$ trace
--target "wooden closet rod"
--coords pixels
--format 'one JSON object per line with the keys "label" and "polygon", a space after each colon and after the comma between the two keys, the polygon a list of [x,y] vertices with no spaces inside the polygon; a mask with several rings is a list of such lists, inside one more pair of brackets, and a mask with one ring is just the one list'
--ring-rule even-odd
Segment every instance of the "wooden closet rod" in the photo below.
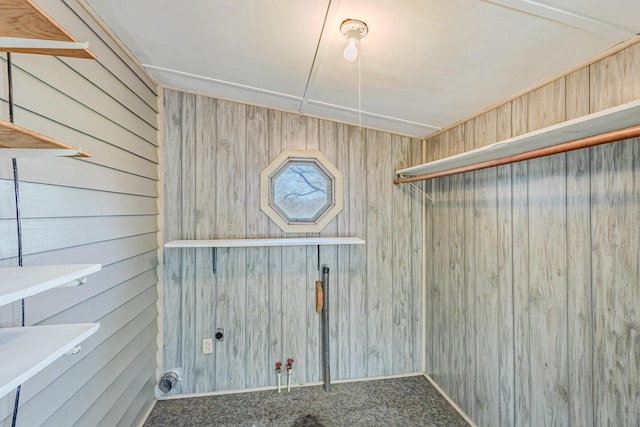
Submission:
{"label": "wooden closet rod", "polygon": [[413,177],[399,178],[394,180],[395,185],[414,182],[484,169],[488,168],[537,158],[594,146],[640,136],[640,125],[630,127],[579,139],[510,156],[500,158],[436,172],[429,173]]}

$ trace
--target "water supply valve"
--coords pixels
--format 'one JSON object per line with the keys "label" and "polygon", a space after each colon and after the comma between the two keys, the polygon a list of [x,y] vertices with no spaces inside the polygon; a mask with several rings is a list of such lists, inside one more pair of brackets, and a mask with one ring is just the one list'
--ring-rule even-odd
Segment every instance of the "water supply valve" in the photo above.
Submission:
{"label": "water supply valve", "polygon": [[287,358],[287,391],[290,392],[291,383],[292,369],[294,360],[293,358],[289,358],[288,360]]}
{"label": "water supply valve", "polygon": [[282,363],[278,361],[275,365],[276,369],[275,370],[277,378],[277,388],[279,394],[281,391],[281,369]]}

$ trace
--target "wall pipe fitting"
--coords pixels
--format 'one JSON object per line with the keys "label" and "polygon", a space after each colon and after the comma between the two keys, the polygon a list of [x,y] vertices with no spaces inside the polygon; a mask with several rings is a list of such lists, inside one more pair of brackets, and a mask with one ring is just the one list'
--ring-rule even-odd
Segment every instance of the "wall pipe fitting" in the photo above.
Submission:
{"label": "wall pipe fitting", "polygon": [[282,363],[280,362],[276,362],[275,367],[276,365],[275,373],[276,371],[277,381],[277,390],[279,394],[281,391],[281,369]]}
{"label": "wall pipe fitting", "polygon": [[168,393],[174,388],[178,381],[179,377],[177,373],[172,371],[170,371],[163,374],[159,382],[159,388],[162,393]]}
{"label": "wall pipe fitting", "polygon": [[325,392],[330,392],[330,370],[329,347],[329,267],[324,266],[322,270],[323,295],[322,322],[322,334],[323,356],[324,387]]}
{"label": "wall pipe fitting", "polygon": [[290,358],[288,359],[287,360],[287,375],[288,373],[287,382],[287,391],[290,392],[292,370],[294,359]]}

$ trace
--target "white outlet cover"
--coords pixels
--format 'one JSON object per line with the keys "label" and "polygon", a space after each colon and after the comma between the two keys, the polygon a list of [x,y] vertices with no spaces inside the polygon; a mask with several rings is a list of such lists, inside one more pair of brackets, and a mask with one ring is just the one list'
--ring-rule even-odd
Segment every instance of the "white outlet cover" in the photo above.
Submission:
{"label": "white outlet cover", "polygon": [[212,338],[206,338],[202,340],[202,350],[203,354],[209,354],[213,353],[213,342]]}

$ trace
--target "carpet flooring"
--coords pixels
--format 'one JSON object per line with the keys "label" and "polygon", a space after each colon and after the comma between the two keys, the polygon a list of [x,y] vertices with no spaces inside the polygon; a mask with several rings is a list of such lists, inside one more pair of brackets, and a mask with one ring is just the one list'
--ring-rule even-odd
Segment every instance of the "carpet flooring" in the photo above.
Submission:
{"label": "carpet flooring", "polygon": [[422,426],[445,427],[470,426],[465,420],[423,376],[332,384],[330,392],[325,392],[323,386],[297,387],[288,392],[285,386],[280,394],[274,390],[211,396],[163,400],[158,401],[144,425],[149,427],[260,426],[314,427],[365,426]]}

